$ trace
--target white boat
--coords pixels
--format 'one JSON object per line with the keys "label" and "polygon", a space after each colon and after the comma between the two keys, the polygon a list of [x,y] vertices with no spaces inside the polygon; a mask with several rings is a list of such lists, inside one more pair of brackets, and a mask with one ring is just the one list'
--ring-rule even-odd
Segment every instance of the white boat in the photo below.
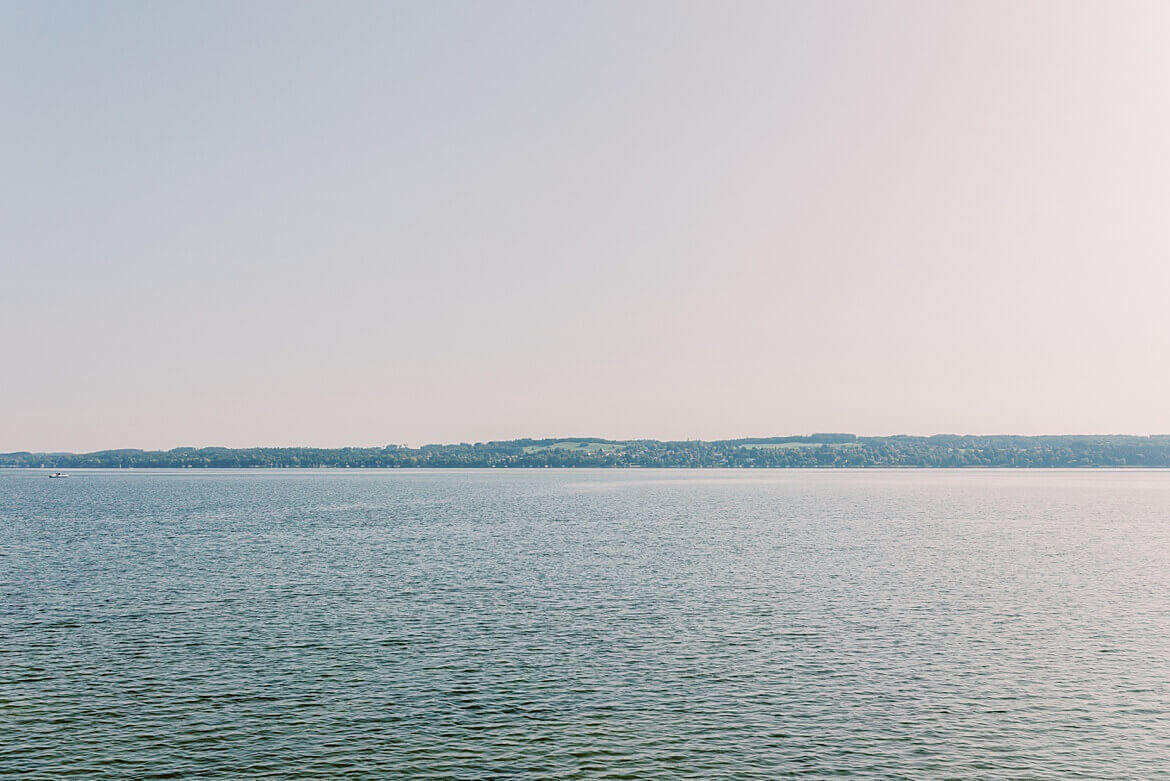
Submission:
{"label": "white boat", "polygon": [[52,478],[68,478],[69,475],[58,471],[50,474],[49,477]]}

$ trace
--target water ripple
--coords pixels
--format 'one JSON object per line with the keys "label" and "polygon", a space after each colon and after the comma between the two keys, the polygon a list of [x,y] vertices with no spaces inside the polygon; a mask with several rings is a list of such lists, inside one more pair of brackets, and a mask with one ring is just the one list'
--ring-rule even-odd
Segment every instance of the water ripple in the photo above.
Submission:
{"label": "water ripple", "polygon": [[1163,472],[550,472],[289,473],[79,473],[71,481],[49,481],[33,471],[0,475],[0,776],[126,778],[285,778],[405,776],[463,778],[1170,778],[1170,474]]}

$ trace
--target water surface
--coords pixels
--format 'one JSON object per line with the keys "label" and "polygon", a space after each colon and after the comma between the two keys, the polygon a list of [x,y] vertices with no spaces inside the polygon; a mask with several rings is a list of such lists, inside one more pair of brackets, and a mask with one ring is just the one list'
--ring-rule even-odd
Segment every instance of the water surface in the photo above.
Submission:
{"label": "water surface", "polygon": [[701,778],[1170,778],[1170,473],[1159,471],[699,471],[613,470],[75,472],[70,480],[47,480],[43,471],[0,471],[0,776],[162,778],[166,777]]}

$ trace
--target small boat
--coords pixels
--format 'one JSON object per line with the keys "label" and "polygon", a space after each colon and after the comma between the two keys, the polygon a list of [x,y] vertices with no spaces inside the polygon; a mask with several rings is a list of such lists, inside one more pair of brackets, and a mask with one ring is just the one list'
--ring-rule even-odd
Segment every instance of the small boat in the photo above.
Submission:
{"label": "small boat", "polygon": [[58,471],[50,474],[49,477],[52,478],[68,478],[69,475]]}

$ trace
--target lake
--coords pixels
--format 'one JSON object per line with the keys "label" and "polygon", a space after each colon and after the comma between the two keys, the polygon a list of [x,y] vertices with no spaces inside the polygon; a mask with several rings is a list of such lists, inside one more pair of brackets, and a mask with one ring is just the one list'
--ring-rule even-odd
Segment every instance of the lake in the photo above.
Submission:
{"label": "lake", "polygon": [[0,776],[167,778],[317,777],[522,778],[1170,778],[1170,471],[626,470],[75,471],[69,480],[50,480],[40,471],[3,470],[0,482]]}

